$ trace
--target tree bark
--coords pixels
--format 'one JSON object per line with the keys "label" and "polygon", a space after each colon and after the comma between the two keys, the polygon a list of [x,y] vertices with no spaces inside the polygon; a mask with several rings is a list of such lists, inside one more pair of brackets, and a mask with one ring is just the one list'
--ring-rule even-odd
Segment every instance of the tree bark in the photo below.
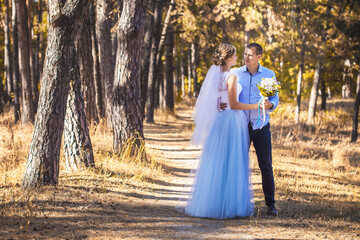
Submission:
{"label": "tree bark", "polygon": [[89,123],[92,121],[98,122],[98,120],[96,112],[94,83],[93,64],[92,50],[91,35],[91,26],[88,12],[85,16],[84,23],[78,36],[76,40],[77,58],[77,62],[79,66],[81,86],[81,88],[86,116],[86,118]]}
{"label": "tree bark", "polygon": [[39,91],[38,86],[38,82],[39,82],[36,76],[36,71],[35,54],[32,38],[33,24],[32,20],[33,18],[31,15],[31,4],[30,0],[26,0],[27,10],[27,15],[28,35],[28,39],[29,43],[28,47],[29,51],[29,64],[30,68],[31,82],[32,99],[33,108],[32,108],[34,116],[36,115],[38,100]]}
{"label": "tree bark", "polygon": [[48,41],[44,65],[44,70],[40,95],[38,110],[35,123],[33,136],[28,157],[23,183],[24,188],[39,185],[58,184],[59,166],[59,157],[61,145],[61,139],[63,131],[67,97],[69,90],[69,84],[71,76],[71,70],[73,66],[74,54],[74,40],[83,22],[83,16],[86,14],[90,1],[80,0],[67,0],[64,5],[60,6],[56,0],[49,0],[48,4],[49,14],[49,18]]}
{"label": "tree bark", "polygon": [[300,120],[301,102],[302,84],[302,77],[304,69],[304,63],[305,49],[306,45],[305,44],[305,40],[303,36],[302,39],[302,45],[301,52],[300,56],[301,56],[298,75],[297,80],[297,92],[296,90],[297,96],[297,104],[295,110],[295,123],[298,123]]}
{"label": "tree bark", "polygon": [[98,44],[99,58],[99,63],[100,77],[102,85],[103,93],[103,97],[105,109],[105,115],[108,127],[112,126],[111,125],[111,101],[112,97],[111,94],[112,86],[114,78],[114,63],[112,60],[112,52],[111,27],[112,23],[110,13],[112,10],[112,0],[97,0],[96,5],[96,35]]}
{"label": "tree bark", "polygon": [[178,60],[178,56],[177,52],[176,43],[175,44],[176,38],[174,34],[173,52],[174,64],[173,70],[174,88],[175,98],[178,94],[179,90],[179,77],[178,79],[179,73],[179,69],[178,64],[179,66]]}
{"label": "tree bark", "polygon": [[192,97],[191,92],[191,84],[192,86],[191,81],[192,74],[191,61],[191,47],[189,47],[188,50],[188,96],[191,97]]}
{"label": "tree bark", "polygon": [[[143,116],[145,116],[145,108],[147,96],[147,92],[149,79],[149,75],[150,57],[152,42],[152,29],[154,25],[154,17],[152,14],[148,14],[147,18],[145,35],[144,38],[144,42],[142,59],[141,76],[141,108]],[[150,12],[153,13],[155,9],[155,5],[156,1],[151,1],[150,6]]]}
{"label": "tree bark", "polygon": [[[71,71],[71,77],[69,95],[68,93],[64,129],[64,152],[66,163],[66,167],[68,171],[77,171],[86,167],[93,167],[95,166],[93,153],[86,116],[84,104],[84,100],[81,89],[81,76],[79,67],[75,59],[73,62],[73,67]],[[83,50],[80,44],[77,44],[77,51],[79,54]],[[84,24],[83,27],[87,28],[88,25]]]}
{"label": "tree bark", "polygon": [[174,68],[173,64],[174,58],[173,52],[174,46],[174,35],[173,30],[171,25],[168,32],[169,33],[166,38],[165,63],[165,102],[166,108],[172,112],[174,111],[174,76],[173,71],[174,73]]}
{"label": "tree bark", "polygon": [[18,34],[17,26],[18,26],[17,12],[16,8],[17,2],[16,0],[12,0],[12,18],[13,40],[13,53],[12,57],[13,61],[13,66],[14,96],[14,122],[17,123],[20,119],[20,76],[19,65]]}
{"label": "tree bark", "polygon": [[156,75],[157,67],[157,57],[160,38],[160,29],[162,14],[162,2],[158,0],[155,2],[154,19],[154,23],[152,29],[152,38],[150,58],[149,69],[148,87],[146,109],[147,107],[146,120],[149,123],[153,123],[154,121],[155,94],[156,81],[157,73]]}
{"label": "tree bark", "polygon": [[35,95],[34,100],[34,108],[37,109],[39,94],[38,83],[39,85],[42,69],[42,65],[40,56],[40,48],[42,37],[40,33],[40,27],[42,23],[42,8],[43,4],[42,0],[38,0],[38,27],[36,40],[34,52],[34,86],[35,92],[34,90]]}
{"label": "tree bark", "polygon": [[310,124],[312,124],[314,120],[316,109],[316,105],[318,94],[318,90],[320,82],[321,74],[321,57],[320,57],[317,62],[314,77],[313,86],[312,84],[311,94],[309,102],[308,114],[308,118],[307,122]]}
{"label": "tree bark", "polygon": [[[168,10],[166,14],[162,30],[160,39],[159,44],[156,60],[156,81],[158,82],[159,86],[160,86],[164,85],[163,80],[164,82],[163,71],[159,69],[162,68],[163,60],[162,62],[162,57],[164,53],[164,47],[165,39],[169,32],[169,29],[172,12],[174,8],[174,0],[171,0]],[[160,94],[165,92],[156,92],[159,93],[159,105],[161,105],[160,102],[164,105],[162,105],[163,109],[165,107],[165,103],[164,98],[160,98],[166,96],[162,95],[162,97]],[[159,91],[160,89],[161,87],[159,87]],[[156,103],[155,106],[157,106],[157,105]]]}
{"label": "tree bark", "polygon": [[[198,88],[198,80],[196,71],[197,61],[197,47],[193,41],[191,44],[191,64],[193,80],[193,90],[194,88],[193,96],[196,97],[197,97],[199,89]],[[197,41],[196,39],[195,41]]]}
{"label": "tree bark", "polygon": [[10,34],[9,25],[10,23],[9,2],[8,0],[4,0],[4,5],[5,9],[4,10],[5,14],[4,19],[4,45],[5,43],[4,50],[4,64],[5,70],[6,92],[6,98],[3,98],[3,100],[8,100],[9,103],[11,103],[13,91],[14,91],[13,82],[13,74],[11,56],[11,47]]}
{"label": "tree bark", "polygon": [[28,20],[26,2],[24,1],[17,1],[17,6],[18,22],[19,26],[18,30],[19,36],[19,63],[21,78],[21,93],[22,111],[22,115],[21,117],[22,123],[34,122],[33,98],[31,82],[30,54],[29,47],[30,49],[29,33]]}
{"label": "tree bark", "polygon": [[[358,117],[360,101],[360,90],[358,87],[357,90],[354,106],[353,117],[353,125],[351,137],[351,142],[356,142],[358,135],[357,131],[358,127]],[[360,84],[360,73],[358,73],[357,80],[357,86],[359,86]]]}
{"label": "tree bark", "polygon": [[139,66],[141,66],[141,51],[143,42],[145,22],[145,12],[147,4],[147,0],[125,0],[118,29],[118,47],[115,76],[113,88],[113,117],[112,115],[114,137],[113,146],[115,151],[120,152],[125,143],[133,139],[136,145],[141,144],[139,137],[143,139],[143,127],[141,107],[140,84],[139,80],[141,75]]}
{"label": "tree bark", "polygon": [[323,111],[327,110],[326,109],[326,101],[327,97],[326,88],[325,80],[326,79],[322,78],[321,83],[321,106],[320,110]]}
{"label": "tree bark", "polygon": [[94,14],[95,8],[94,3],[91,3],[89,12],[90,12],[91,34],[92,49],[93,67],[94,88],[95,92],[95,93],[96,114],[95,119],[105,118],[105,113],[103,101],[102,86],[100,76],[99,62],[98,51],[98,47],[96,34],[95,23],[95,12]]}
{"label": "tree bark", "polygon": [[182,95],[180,96],[184,97],[185,95],[185,83],[184,66],[184,57],[183,42],[181,37],[181,43],[180,41],[181,46],[180,61],[180,67],[181,83],[181,87]]}

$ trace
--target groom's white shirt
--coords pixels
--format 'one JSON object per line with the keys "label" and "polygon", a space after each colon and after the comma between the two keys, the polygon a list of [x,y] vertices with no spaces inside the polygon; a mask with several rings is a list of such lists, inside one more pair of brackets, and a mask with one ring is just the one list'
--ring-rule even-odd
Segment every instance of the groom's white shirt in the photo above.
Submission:
{"label": "groom's white shirt", "polygon": [[[259,68],[257,72],[252,75],[248,70],[246,66],[247,65],[237,68],[231,70],[237,77],[238,82],[242,85],[242,90],[239,96],[239,102],[250,104],[258,103],[261,97],[259,89],[256,85],[261,82],[262,78],[270,78],[274,77],[276,79],[275,73],[271,70],[262,66],[259,63]],[[254,110],[244,110],[247,119],[251,124],[254,130],[260,128],[263,121],[258,121],[258,109]],[[271,97],[269,97],[269,101],[273,104],[273,108],[268,110],[265,118],[265,122],[264,126],[270,121],[269,112],[271,112],[278,106],[279,100],[278,95]]]}

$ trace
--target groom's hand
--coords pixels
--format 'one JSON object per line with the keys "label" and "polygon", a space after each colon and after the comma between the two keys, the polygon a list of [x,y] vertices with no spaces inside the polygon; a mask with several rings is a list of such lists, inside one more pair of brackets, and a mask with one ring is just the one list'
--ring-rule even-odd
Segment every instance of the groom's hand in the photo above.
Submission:
{"label": "groom's hand", "polygon": [[228,104],[226,103],[220,103],[220,111],[221,111],[225,110],[228,106]]}
{"label": "groom's hand", "polygon": [[262,105],[261,108],[270,109],[273,107],[273,103],[272,103],[268,100],[264,100],[266,101],[263,101],[261,105]]}

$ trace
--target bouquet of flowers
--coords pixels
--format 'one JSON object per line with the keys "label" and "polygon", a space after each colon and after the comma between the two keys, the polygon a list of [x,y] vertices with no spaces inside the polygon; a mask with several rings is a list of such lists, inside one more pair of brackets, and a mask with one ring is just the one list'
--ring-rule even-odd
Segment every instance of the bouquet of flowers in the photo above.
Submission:
{"label": "bouquet of flowers", "polygon": [[276,81],[274,77],[272,78],[262,78],[262,80],[257,86],[260,91],[260,94],[261,98],[259,102],[258,109],[258,122],[260,119],[263,120],[263,123],[260,129],[264,126],[265,122],[266,111],[264,107],[263,110],[263,119],[260,115],[260,105],[263,101],[268,99],[268,97],[273,96],[275,96],[280,90],[280,84]]}
{"label": "bouquet of flowers", "polygon": [[265,98],[267,98],[271,96],[273,96],[280,91],[280,86],[278,82],[276,81],[274,77],[272,78],[262,78],[262,80],[257,86],[260,91],[260,95]]}

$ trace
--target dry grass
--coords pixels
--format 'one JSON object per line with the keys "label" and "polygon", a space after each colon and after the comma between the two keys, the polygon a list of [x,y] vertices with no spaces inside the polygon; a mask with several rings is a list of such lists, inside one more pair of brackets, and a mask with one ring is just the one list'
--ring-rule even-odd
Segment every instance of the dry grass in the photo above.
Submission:
{"label": "dry grass", "polygon": [[[13,125],[11,113],[0,116],[0,239],[34,238],[32,239],[127,239],[272,239],[360,239],[360,154],[359,142],[350,143],[352,101],[334,100],[328,103],[330,111],[317,114],[313,127],[303,124],[294,125],[293,105],[283,103],[272,116],[271,126],[273,141],[273,163],[276,186],[276,197],[280,215],[277,219],[266,217],[261,186],[261,179],[253,148],[252,153],[253,178],[256,212],[254,217],[221,221],[217,220],[190,218],[173,210],[177,198],[181,193],[182,184],[188,173],[189,166],[180,167],[176,162],[178,158],[193,158],[195,154],[187,144],[192,132],[193,126],[190,117],[194,101],[189,99],[176,105],[176,114],[157,110],[154,124],[145,124],[146,144],[141,147],[136,155],[130,154],[134,151],[128,148],[118,155],[112,151],[112,135],[103,124],[91,125],[90,130],[95,157],[96,169],[87,169],[74,173],[65,171],[64,159],[61,155],[61,173],[58,185],[24,191],[20,188],[32,134],[32,126]],[[146,151],[147,161],[142,161],[140,157]],[[301,113],[302,122],[306,119],[306,111]]]}

